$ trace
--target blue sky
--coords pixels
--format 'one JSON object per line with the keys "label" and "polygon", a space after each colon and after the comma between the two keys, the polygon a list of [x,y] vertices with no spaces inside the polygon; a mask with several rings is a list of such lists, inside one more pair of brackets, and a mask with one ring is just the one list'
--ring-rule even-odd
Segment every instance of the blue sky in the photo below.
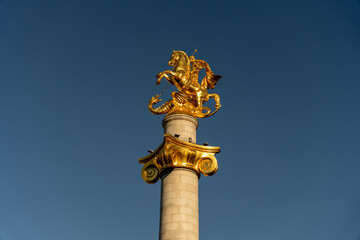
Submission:
{"label": "blue sky", "polygon": [[[1,0],[0,8],[0,240],[156,239],[158,235],[160,196],[160,184],[148,185],[141,178],[138,158],[147,155],[147,148],[155,149],[162,141],[162,116],[151,115],[147,108],[148,100],[166,86],[165,80],[159,87],[155,85],[157,73],[166,69],[172,50],[182,50],[190,54],[197,48],[196,57],[208,61],[214,72],[223,76],[214,90],[221,96],[222,109],[211,118],[201,119],[197,135],[198,143],[206,142],[214,146],[221,146],[222,152],[217,156],[220,171],[212,177],[203,177],[199,180],[200,202],[200,239],[293,240],[360,240],[360,93],[360,1],[351,0],[235,1],[14,1]],[[164,92],[164,101],[174,89],[173,87]]]}

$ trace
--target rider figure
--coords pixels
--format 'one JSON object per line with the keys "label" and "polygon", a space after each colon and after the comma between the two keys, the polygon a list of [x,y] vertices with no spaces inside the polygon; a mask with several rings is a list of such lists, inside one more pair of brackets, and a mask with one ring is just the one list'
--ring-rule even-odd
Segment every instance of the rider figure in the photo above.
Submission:
{"label": "rider figure", "polygon": [[206,61],[197,59],[196,60],[194,56],[190,56],[189,58],[191,66],[190,73],[191,71],[190,76],[191,82],[196,85],[200,84],[198,82],[199,73],[201,69],[205,68],[206,74],[200,85],[206,88],[208,87],[208,80],[211,79],[214,74],[213,73],[209,65]]}

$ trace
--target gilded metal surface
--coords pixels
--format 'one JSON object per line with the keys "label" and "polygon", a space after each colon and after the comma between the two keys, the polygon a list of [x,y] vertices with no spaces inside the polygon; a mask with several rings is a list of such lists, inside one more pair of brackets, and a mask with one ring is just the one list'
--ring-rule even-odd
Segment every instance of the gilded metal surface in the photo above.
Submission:
{"label": "gilded metal surface", "polygon": [[178,167],[187,168],[195,171],[200,176],[201,173],[206,176],[210,176],[216,173],[218,166],[217,161],[214,155],[220,151],[220,147],[203,146],[179,140],[168,134],[165,134],[163,143],[153,152],[147,156],[139,159],[139,163],[144,164],[141,175],[146,183],[154,183],[158,181],[162,172],[163,171],[168,168],[173,168]]}
{"label": "gilded metal surface", "polygon": [[[170,83],[176,86],[179,91],[171,93],[172,99],[166,102],[162,105],[154,109],[153,105],[161,101],[158,94],[150,99],[148,106],[149,110],[154,114],[177,113],[182,113],[189,114],[195,117],[203,118],[211,116],[221,108],[219,95],[215,93],[208,93],[208,89],[214,89],[217,82],[223,76],[215,75],[206,61],[197,59],[193,56],[188,57],[186,53],[182,51],[173,51],[169,63],[168,61],[169,66],[174,66],[173,70],[167,70],[156,74],[157,80],[156,84],[159,85],[163,77]],[[215,100],[215,109],[212,113],[210,107],[205,107],[202,105],[211,98]],[[206,76],[202,80],[200,85],[198,81],[199,73],[204,68]]]}

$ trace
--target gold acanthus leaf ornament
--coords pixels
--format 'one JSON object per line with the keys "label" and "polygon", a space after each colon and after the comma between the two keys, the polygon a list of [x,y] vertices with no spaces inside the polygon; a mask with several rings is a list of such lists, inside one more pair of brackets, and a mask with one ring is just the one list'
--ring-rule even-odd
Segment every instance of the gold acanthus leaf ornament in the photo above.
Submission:
{"label": "gold acanthus leaf ornament", "polygon": [[[148,109],[154,114],[160,114],[183,113],[191,115],[195,117],[203,118],[211,116],[218,111],[221,106],[220,103],[220,98],[218,94],[214,93],[209,93],[207,89],[214,89],[218,81],[223,76],[216,75],[213,73],[208,63],[203,60],[196,59],[192,56],[188,57],[186,53],[182,51],[173,51],[169,63],[168,61],[169,66],[173,66],[173,70],[166,70],[157,74],[156,76],[157,80],[156,84],[159,85],[162,78],[165,78],[170,84],[175,85],[179,92],[175,92],[171,93],[172,99],[164,103],[160,107],[154,108],[153,105],[161,101],[159,94],[149,100]],[[202,105],[211,98],[215,99],[215,109],[212,113],[210,107],[205,107]],[[205,69],[205,76],[200,84],[198,81],[199,73],[201,69]]]}
{"label": "gold acanthus leaf ornament", "polygon": [[144,166],[141,173],[144,181],[150,184],[158,181],[163,171],[170,168],[186,168],[195,171],[198,175],[202,174],[208,176],[215,174],[218,168],[218,164],[214,155],[220,152],[220,147],[215,147],[199,145],[192,143],[182,141],[168,134],[164,134],[164,141],[156,150],[147,156],[139,159],[139,163],[144,164]]}

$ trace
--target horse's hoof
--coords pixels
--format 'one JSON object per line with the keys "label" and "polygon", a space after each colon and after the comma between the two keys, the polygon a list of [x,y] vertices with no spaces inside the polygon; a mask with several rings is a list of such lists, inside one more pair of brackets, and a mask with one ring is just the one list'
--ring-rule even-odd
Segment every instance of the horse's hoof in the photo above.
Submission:
{"label": "horse's hoof", "polygon": [[221,107],[221,104],[217,104],[216,103],[215,108],[217,108],[217,109]]}

